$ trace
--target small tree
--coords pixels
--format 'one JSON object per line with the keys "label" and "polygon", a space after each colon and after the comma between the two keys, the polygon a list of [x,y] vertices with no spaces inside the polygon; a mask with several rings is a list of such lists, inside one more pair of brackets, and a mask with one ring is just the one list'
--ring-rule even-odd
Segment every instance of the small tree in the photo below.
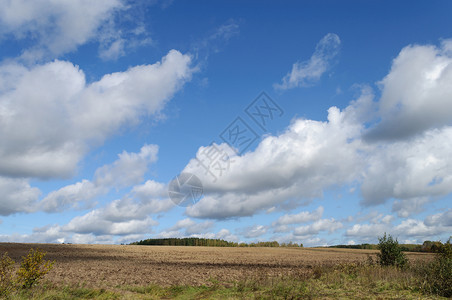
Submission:
{"label": "small tree", "polygon": [[440,242],[434,242],[438,245],[434,260],[429,263],[419,267],[417,271],[419,272],[421,278],[420,283],[421,289],[428,293],[431,293],[446,297],[452,297],[452,249],[451,238],[444,244]]}
{"label": "small tree", "polygon": [[383,237],[378,237],[379,241],[378,248],[381,252],[377,254],[378,258],[379,264],[383,266],[391,266],[402,267],[406,266],[408,261],[399,244],[397,240],[390,235],[386,236],[386,232]]}
{"label": "small tree", "polygon": [[452,259],[452,245],[451,241],[452,237],[450,237],[447,242],[446,241],[443,245],[441,242],[437,249],[437,251],[439,258],[448,259]]}
{"label": "small tree", "polygon": [[19,269],[17,272],[17,281],[20,286],[27,289],[30,288],[37,282],[46,274],[50,271],[53,266],[54,262],[43,260],[46,254],[38,249],[30,249],[28,255],[24,257]]}
{"label": "small tree", "polygon": [[438,247],[436,256],[435,260],[431,264],[430,269],[430,273],[428,277],[430,288],[433,292],[439,295],[446,297],[452,297],[452,250],[451,237],[449,240],[443,244]]}

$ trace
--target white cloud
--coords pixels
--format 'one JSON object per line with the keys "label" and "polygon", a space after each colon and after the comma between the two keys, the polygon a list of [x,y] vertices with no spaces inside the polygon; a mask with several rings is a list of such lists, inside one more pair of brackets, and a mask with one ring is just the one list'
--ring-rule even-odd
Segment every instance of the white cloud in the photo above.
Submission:
{"label": "white cloud", "polygon": [[339,51],[341,41],[337,34],[332,33],[328,33],[318,43],[314,52],[309,60],[302,62],[298,62],[294,64],[291,71],[282,79],[282,83],[273,85],[276,88],[285,90],[302,86],[307,86],[319,80],[322,75],[328,70],[334,58],[335,58]]}
{"label": "white cloud", "polygon": [[413,236],[423,237],[430,236],[434,236],[442,231],[441,227],[432,226],[428,226],[421,220],[408,219],[402,221],[399,225],[395,226],[393,230],[394,234],[412,237]]}
{"label": "white cloud", "polygon": [[102,49],[100,52],[100,57],[104,60],[115,60],[119,58],[120,57],[125,55],[125,45],[126,41],[123,39],[119,38],[111,43],[106,49]]}
{"label": "white cloud", "polygon": [[33,208],[41,193],[39,189],[30,186],[27,180],[21,179],[9,178],[0,176],[0,215],[4,216],[20,212],[31,212]]}
{"label": "white cloud", "polygon": [[[38,228],[30,235],[16,236],[16,241],[57,242],[61,240],[79,242],[102,242],[113,243],[117,236],[122,236],[121,241],[130,241],[138,234],[149,234],[158,223],[148,215],[171,209],[174,205],[166,193],[166,185],[149,180],[143,184],[134,186],[129,194],[120,199],[115,200],[100,208],[95,209],[84,215],[75,217],[67,224],[62,226],[57,225]],[[107,192],[118,183],[116,178],[109,176],[113,174],[123,178],[119,181],[131,184],[141,181],[148,164],[155,161],[158,148],[154,145],[144,145],[139,153],[131,153],[123,152],[113,164],[102,167],[101,170],[111,170],[107,172],[96,172],[96,179],[92,182],[85,180],[75,184],[64,187],[51,193],[40,202],[36,201],[41,191],[29,186],[26,181],[15,179],[7,179],[3,182],[3,177],[0,177],[0,190],[10,196],[3,199],[0,212],[5,215],[18,212],[29,212],[41,209],[50,212],[60,211],[69,206],[76,207],[83,203],[89,202],[94,197]],[[211,225],[211,221],[204,224],[193,225],[186,231],[192,233],[203,226]],[[138,167],[137,162],[143,165]],[[132,170],[132,174],[127,173]]]}
{"label": "white cloud", "polygon": [[215,238],[224,240],[229,241],[238,242],[239,240],[239,238],[235,235],[231,233],[228,229],[224,229],[223,227],[215,236]]}
{"label": "white cloud", "polygon": [[64,187],[50,193],[38,204],[39,208],[45,211],[50,212],[61,211],[68,208],[75,208],[80,207],[80,204],[87,204],[98,196],[107,193],[113,188],[119,188],[128,187],[134,184],[140,183],[143,179],[144,174],[147,172],[149,165],[157,160],[158,145],[146,145],[141,148],[140,153],[129,153],[125,151],[117,156],[120,158],[111,164],[102,166],[96,170],[93,181],[84,180]]}
{"label": "white cloud", "polygon": [[148,215],[153,211],[151,207],[135,202],[127,197],[122,199],[113,201],[104,207],[92,210],[84,215],[75,217],[65,225],[57,226],[55,230],[59,231],[64,236],[71,236],[74,234],[101,236],[123,236],[141,234],[149,234],[154,226],[159,224]]}
{"label": "white cloud", "polygon": [[363,224],[355,224],[345,232],[347,236],[355,236],[367,240],[376,240],[377,237],[382,236],[385,232],[401,239],[405,239],[415,237],[419,241],[427,239],[438,239],[440,235],[452,232],[452,216],[451,209],[442,213],[427,216],[423,222],[422,220],[410,219],[403,220],[397,225],[392,225],[393,219],[387,221],[386,217],[382,218],[379,223]]}
{"label": "white cloud", "polygon": [[[168,229],[169,232],[174,232],[179,231],[184,236],[192,236],[192,235],[205,233],[210,229],[212,228],[214,224],[210,221],[206,221],[199,223],[196,222],[189,218],[179,220],[174,226]],[[184,231],[184,233],[181,232]]]}
{"label": "white cloud", "polygon": [[13,35],[16,39],[30,38],[35,42],[35,46],[27,50],[23,57],[34,59],[39,58],[47,52],[53,55],[59,55],[69,51],[75,50],[78,46],[85,43],[97,35],[99,26],[113,16],[114,12],[125,8],[121,0],[100,0],[93,2],[88,0],[72,1],[30,0],[17,0],[13,1],[5,0],[0,0],[0,37],[9,35]]}
{"label": "white cloud", "polygon": [[[405,218],[424,210],[424,205],[452,193],[452,159],[449,154],[452,147],[452,127],[443,122],[435,128],[429,127],[408,139],[404,138],[392,140],[384,139],[377,140],[363,139],[369,125],[379,121],[378,113],[389,97],[385,90],[404,78],[413,85],[427,87],[424,95],[432,95],[428,103],[424,98],[414,101],[429,111],[424,105],[432,105],[433,111],[443,104],[445,99],[452,99],[452,91],[444,81],[450,83],[448,62],[450,53],[445,50],[451,42],[445,41],[440,49],[430,46],[409,46],[394,61],[393,68],[383,81],[383,95],[380,101],[374,102],[373,95],[368,87],[363,87],[361,97],[341,111],[335,107],[328,109],[328,122],[300,119],[294,120],[287,130],[277,136],[265,136],[256,149],[239,156],[230,154],[232,162],[230,168],[215,183],[194,159],[186,166],[185,171],[194,173],[203,180],[205,197],[195,205],[187,208],[186,212],[190,217],[221,219],[253,215],[262,210],[274,211],[283,208],[293,208],[307,203],[313,198],[321,197],[324,190],[330,187],[353,183],[361,187],[361,205],[368,206],[382,204],[389,200],[393,201],[393,211]],[[376,232],[387,229],[394,216],[379,216],[372,226],[363,224],[348,230],[349,235]],[[428,75],[428,63],[422,64],[419,72],[399,72],[400,68],[408,68],[412,59],[415,66],[424,59],[434,65],[439,64],[443,67]],[[286,216],[287,220],[274,227],[275,232],[290,232],[290,220],[301,216]],[[414,92],[406,88],[407,94],[399,99],[407,99]],[[399,112],[404,114],[408,107],[402,105]],[[197,157],[201,153],[210,148],[200,147]],[[430,54],[423,59],[422,53]],[[227,145],[219,145],[225,149]],[[415,83],[411,78],[417,78]]]}
{"label": "white cloud", "polygon": [[395,200],[392,207],[392,211],[397,212],[398,217],[406,218],[414,214],[420,213],[424,211],[424,205],[431,201],[429,199],[428,197],[417,197],[413,198],[399,200]]}
{"label": "white cloud", "polygon": [[[129,194],[119,199],[115,200],[100,208],[96,209],[85,215],[77,218],[79,220],[84,219],[88,219],[92,221],[92,223],[104,223],[112,225],[119,222],[121,224],[133,220],[142,222],[145,220],[149,220],[149,215],[166,211],[174,207],[173,202],[168,198],[165,185],[149,180],[142,185],[135,186]],[[132,231],[126,234],[133,234],[137,232]]]}
{"label": "white cloud", "polygon": [[[65,225],[55,227],[54,231],[58,231],[58,238],[65,237],[68,242],[74,239],[99,242],[103,238],[110,243],[114,241],[116,236],[122,236],[121,241],[130,241],[139,234],[150,234],[154,226],[159,224],[148,215],[161,212],[174,207],[174,205],[166,194],[166,186],[149,180],[145,184],[133,187],[131,192],[127,195],[120,199],[115,200],[102,207],[93,210],[83,215],[73,218],[70,222]],[[156,150],[154,146],[144,146],[139,154],[133,155],[122,155],[118,161],[125,158],[144,156],[153,157],[155,149]],[[111,164],[119,166],[122,164]],[[194,230],[195,226],[190,229]]]}
{"label": "white cloud", "polygon": [[146,145],[141,148],[140,153],[129,153],[125,151],[119,155],[119,159],[110,165],[106,165],[96,170],[94,182],[98,185],[102,186],[119,188],[126,187],[136,184],[142,181],[144,175],[148,169],[149,164],[153,163],[157,160],[158,146],[156,145]]}
{"label": "white cloud", "polygon": [[376,239],[377,236],[382,236],[386,232],[390,232],[390,227],[386,224],[354,224],[351,228],[346,231],[346,235],[349,236],[356,236],[360,237]]}
{"label": "white cloud", "polygon": [[315,235],[322,231],[326,231],[330,233],[331,233],[343,227],[343,224],[333,218],[329,219],[320,219],[309,225],[297,227],[294,231],[293,234],[296,236],[308,236]]}
{"label": "white cloud", "polygon": [[317,246],[322,246],[327,244],[325,240],[323,238],[317,237],[304,237],[296,236],[292,234],[287,234],[289,235],[280,236],[276,236],[273,238],[271,238],[271,240],[275,240],[279,242],[280,244],[283,243],[287,243],[291,242],[301,244],[306,247],[306,246],[310,247]]}
{"label": "white cloud", "polygon": [[147,180],[144,184],[133,187],[131,194],[134,198],[138,200],[142,203],[145,208],[145,211],[149,211],[149,213],[157,213],[167,211],[175,206],[174,202],[169,198],[168,193],[168,189],[167,185],[151,180]]}
{"label": "white cloud", "polygon": [[110,220],[104,215],[102,210],[94,210],[87,214],[73,219],[68,224],[63,226],[61,230],[66,231],[80,233],[84,234],[91,233],[97,236],[100,235],[124,235],[134,233],[132,234],[150,232],[152,226],[156,226],[158,223],[149,217],[145,217],[144,219],[130,219],[118,222]]}
{"label": "white cloud", "polygon": [[205,221],[200,223],[196,223],[196,222],[189,218],[188,218],[181,220],[177,221],[176,225],[175,225],[168,230],[173,231],[184,230],[184,236],[190,236],[196,234],[204,233],[211,229],[213,225],[213,221]]}
{"label": "white cloud", "polygon": [[216,233],[210,231],[214,225],[211,221],[206,221],[199,223],[192,220],[193,219],[185,218],[187,219],[180,220],[172,227],[158,233],[157,236],[159,238],[176,238],[191,237],[213,239],[222,239],[227,241],[231,241],[238,242],[238,236],[234,235],[227,229],[222,229]]}
{"label": "white cloud", "polygon": [[383,139],[390,140],[408,138],[433,128],[440,128],[446,125],[450,125],[452,121],[452,112],[450,108],[452,104],[452,55],[450,51],[452,40],[444,40],[440,47],[429,45],[412,45],[404,48],[393,62],[390,73],[380,82],[382,89],[382,95],[379,101],[379,109],[378,113],[381,120],[374,129],[369,132],[367,138],[371,140],[379,140]]}
{"label": "white cloud", "polygon": [[[123,198],[115,200],[111,202],[105,207],[100,209],[105,217],[113,221],[125,221],[131,219],[140,219],[144,218],[148,215],[165,211],[173,207],[164,205],[170,201],[166,199],[153,199],[147,203],[140,202],[133,199],[127,197],[123,197]],[[158,203],[163,201],[163,204]]]}
{"label": "white cloud", "polygon": [[439,226],[452,227],[452,209],[448,209],[447,211],[433,215],[427,216],[424,222],[427,226]]}
{"label": "white cloud", "polygon": [[273,232],[276,233],[281,233],[290,232],[293,228],[291,226],[285,225],[277,225],[273,227]]}
{"label": "white cloud", "polygon": [[[309,202],[312,198],[321,196],[324,189],[334,185],[339,185],[351,182],[360,177],[361,171],[365,166],[365,161],[361,156],[360,150],[363,146],[359,138],[362,126],[358,123],[360,116],[356,113],[366,109],[372,101],[372,96],[366,89],[361,98],[342,111],[335,107],[328,109],[328,122],[322,122],[301,119],[295,120],[287,130],[278,136],[268,136],[262,140],[256,149],[241,156],[231,156],[232,161],[230,169],[214,182],[196,160],[192,160],[183,171],[196,174],[203,181],[205,197],[193,206],[187,208],[187,214],[192,217],[221,219],[226,218],[252,215],[258,211],[274,207],[295,206]],[[207,147],[201,147],[198,152],[206,151]],[[225,150],[227,145],[221,145]]]}
{"label": "white cloud", "polygon": [[452,147],[452,127],[444,127],[440,129],[432,129],[417,137],[407,140],[375,145],[375,149],[369,153],[368,165],[361,188],[364,199],[362,201],[364,205],[371,205],[380,204],[391,198],[402,200],[395,203],[393,209],[403,216],[422,211],[422,207],[426,202],[425,198],[444,196],[452,192],[452,158],[449,154]]}
{"label": "white cloud", "polygon": [[67,242],[70,242],[76,244],[112,244],[112,237],[110,236],[96,236],[92,234],[73,234]]}
{"label": "white cloud", "polygon": [[240,230],[240,234],[246,238],[256,238],[261,236],[267,233],[267,227],[262,225],[254,225],[254,226],[243,228]]}
{"label": "white cloud", "polygon": [[388,224],[392,223],[392,222],[395,218],[394,216],[390,215],[385,215],[385,216],[381,218],[381,222],[384,224]]}
{"label": "white cloud", "polygon": [[321,206],[316,209],[316,210],[312,212],[304,211],[297,214],[286,214],[280,217],[277,221],[273,223],[273,226],[284,225],[294,224],[305,223],[319,220],[323,214],[324,210],[325,209]]}
{"label": "white cloud", "polygon": [[182,85],[190,78],[193,71],[190,67],[190,57],[172,49],[161,61],[154,64],[137,66],[125,71],[105,75],[98,81],[87,85],[83,71],[69,62],[56,61],[28,69],[18,64],[0,65],[0,140],[0,176],[33,177],[45,178],[58,177],[67,177],[73,174],[78,163],[90,146],[98,144],[117,132],[123,125],[135,125],[141,117],[158,115],[165,104]]}
{"label": "white cloud", "polygon": [[142,185],[135,186],[132,191],[136,196],[144,202],[147,202],[147,200],[156,197],[166,197],[168,196],[167,191],[167,187],[166,185],[152,180],[148,180]]}
{"label": "white cloud", "polygon": [[58,190],[50,192],[38,205],[39,208],[47,212],[60,212],[66,209],[71,208],[86,208],[80,204],[88,205],[91,200],[100,195],[106,193],[108,189],[98,186],[87,180],[81,180],[83,181],[63,187]]}

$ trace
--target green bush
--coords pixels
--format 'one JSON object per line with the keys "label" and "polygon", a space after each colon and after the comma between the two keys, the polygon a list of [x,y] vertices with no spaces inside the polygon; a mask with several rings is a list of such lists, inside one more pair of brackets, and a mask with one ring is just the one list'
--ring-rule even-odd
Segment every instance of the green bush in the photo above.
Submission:
{"label": "green bush", "polygon": [[444,258],[452,259],[452,252],[451,237],[446,243],[442,244],[440,244],[437,251],[439,257]]}
{"label": "green bush", "polygon": [[47,261],[43,260],[46,254],[38,249],[30,249],[28,255],[22,258],[23,260],[19,269],[17,272],[17,282],[19,286],[26,289],[30,288],[37,282],[46,274],[50,271],[53,266],[54,262]]}
{"label": "green bush", "polygon": [[46,274],[50,271],[54,263],[49,261],[44,260],[45,253],[39,250],[30,249],[28,255],[24,257],[18,270],[14,274],[14,267],[15,261],[9,257],[6,252],[0,257],[0,298],[7,297],[14,291],[20,288],[29,289],[41,279]]}
{"label": "green bush", "polygon": [[401,268],[406,266],[408,262],[406,257],[401,248],[397,240],[390,235],[386,236],[386,232],[383,237],[378,237],[379,241],[378,248],[381,252],[377,254],[379,264],[383,266],[395,266]]}
{"label": "green bush", "polygon": [[436,256],[434,261],[430,263],[424,268],[423,267],[420,271],[423,277],[422,288],[425,292],[433,293],[441,296],[448,297],[452,297],[452,249],[451,240],[450,238],[446,243],[438,245],[437,252]]}

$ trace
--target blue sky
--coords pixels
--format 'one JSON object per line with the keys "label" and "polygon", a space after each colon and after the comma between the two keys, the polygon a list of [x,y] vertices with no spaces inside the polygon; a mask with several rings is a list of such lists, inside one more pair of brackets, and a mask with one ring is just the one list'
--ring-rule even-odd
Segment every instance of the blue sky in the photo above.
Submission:
{"label": "blue sky", "polygon": [[[114,0],[88,1],[0,1],[0,241],[17,242],[126,243],[150,237],[205,237],[247,242],[264,240],[291,241],[310,246],[374,242],[387,231],[403,242],[421,243],[425,240],[446,240],[452,232],[452,41],[450,12],[452,4],[446,1],[274,1],[136,1]],[[180,173],[194,174],[203,184],[203,197],[188,208],[175,205],[168,195],[168,184]],[[216,154],[216,159],[208,160],[208,154]]]}

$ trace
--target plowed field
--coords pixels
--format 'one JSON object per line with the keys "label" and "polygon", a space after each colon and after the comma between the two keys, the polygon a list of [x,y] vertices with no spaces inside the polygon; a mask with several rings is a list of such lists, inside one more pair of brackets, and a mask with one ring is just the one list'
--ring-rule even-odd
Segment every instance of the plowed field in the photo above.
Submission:
{"label": "plowed field", "polygon": [[[46,275],[46,279],[58,284],[80,284],[96,287],[113,287],[121,285],[147,285],[151,283],[166,286],[175,284],[182,285],[196,285],[207,284],[213,280],[224,282],[230,282],[243,279],[249,276],[281,276],[309,272],[317,265],[365,261],[369,254],[375,256],[376,251],[368,250],[319,248],[229,248],[154,246],[104,245],[10,244],[5,243],[0,245],[0,254],[6,252],[17,262],[32,248],[39,248],[47,253],[46,258],[55,261],[54,267],[50,273]],[[419,253],[408,253],[409,260],[420,260],[429,259],[431,255]]]}

